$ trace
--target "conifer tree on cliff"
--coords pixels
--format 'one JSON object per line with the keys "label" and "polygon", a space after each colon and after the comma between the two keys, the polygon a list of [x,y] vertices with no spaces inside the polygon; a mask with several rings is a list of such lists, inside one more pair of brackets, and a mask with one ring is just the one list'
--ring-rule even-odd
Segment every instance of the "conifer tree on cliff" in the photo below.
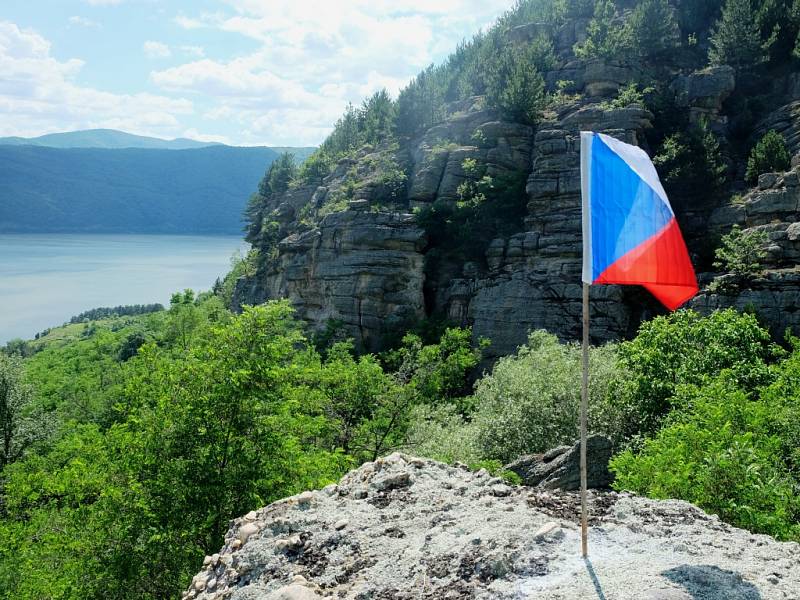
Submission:
{"label": "conifer tree on cliff", "polygon": [[751,6],[750,0],[727,0],[720,19],[715,26],[711,39],[711,47],[709,51],[709,58],[712,65],[729,65],[738,70],[744,69],[762,63],[766,58],[766,53],[754,12]]}

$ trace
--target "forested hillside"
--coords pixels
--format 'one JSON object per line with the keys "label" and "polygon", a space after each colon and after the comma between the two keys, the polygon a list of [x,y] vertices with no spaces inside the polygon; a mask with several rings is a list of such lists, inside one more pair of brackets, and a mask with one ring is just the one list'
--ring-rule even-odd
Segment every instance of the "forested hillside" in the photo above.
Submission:
{"label": "forested hillside", "polygon": [[215,146],[188,150],[61,148],[0,145],[0,232],[161,233],[238,234],[242,228],[241,212],[248,196],[278,153],[268,148],[242,148]]}

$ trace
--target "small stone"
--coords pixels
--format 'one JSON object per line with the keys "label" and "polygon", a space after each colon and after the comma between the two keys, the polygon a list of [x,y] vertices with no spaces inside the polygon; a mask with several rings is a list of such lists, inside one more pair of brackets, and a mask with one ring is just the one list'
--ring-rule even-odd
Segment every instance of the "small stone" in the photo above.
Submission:
{"label": "small stone", "polygon": [[242,544],[241,540],[239,539],[235,539],[231,544],[231,549],[236,550],[240,548]]}
{"label": "small stone", "polygon": [[338,489],[338,488],[337,484],[330,484],[322,488],[321,492],[327,496],[331,496],[335,495]]}
{"label": "small stone", "polygon": [[194,585],[194,589],[199,592],[205,590],[206,586],[206,582],[205,578],[200,578],[195,581]]}
{"label": "small stone", "polygon": [[307,579],[302,575],[298,574],[295,574],[292,580],[292,585],[300,585],[307,586],[309,583]]}
{"label": "small stone", "polygon": [[372,487],[379,491],[387,491],[393,489],[409,486],[411,482],[410,473],[403,471],[398,473],[389,474],[379,479],[373,480]]}
{"label": "small stone", "polygon": [[206,589],[211,590],[212,590],[216,587],[217,583],[217,579],[216,578],[212,578],[207,582],[206,587]]}
{"label": "small stone", "polygon": [[256,520],[258,515],[256,511],[250,511],[244,516],[244,520],[250,522],[254,521]]}
{"label": "small stone", "polygon": [[550,521],[541,526],[533,535],[534,539],[543,538],[557,530],[559,527],[557,523]]}
{"label": "small stone", "polygon": [[209,565],[212,561],[212,557],[207,555],[204,558],[203,562],[203,566],[205,566]]}
{"label": "small stone", "polygon": [[342,530],[348,526],[349,522],[347,519],[341,519],[334,524],[334,529],[338,530]]}
{"label": "small stone", "polygon": [[230,554],[224,554],[220,556],[220,561],[224,566],[229,567],[232,565],[233,561],[233,556]]}
{"label": "small stone", "polygon": [[265,597],[265,600],[322,600],[321,596],[312,590],[305,586],[291,584],[287,586],[277,589]]}
{"label": "small stone", "polygon": [[303,542],[299,534],[294,534],[288,538],[279,540],[275,544],[275,546],[278,551],[285,552],[295,550],[303,546]]}
{"label": "small stone", "polygon": [[498,484],[491,487],[490,491],[493,496],[500,497],[505,497],[510,495],[512,490],[509,486],[502,484]]}
{"label": "small stone", "polygon": [[312,502],[315,496],[314,492],[309,491],[305,491],[299,495],[297,499],[299,504],[308,504]]}
{"label": "small stone", "polygon": [[239,539],[242,544],[246,543],[249,538],[260,530],[259,526],[255,523],[251,522],[240,527],[239,532]]}

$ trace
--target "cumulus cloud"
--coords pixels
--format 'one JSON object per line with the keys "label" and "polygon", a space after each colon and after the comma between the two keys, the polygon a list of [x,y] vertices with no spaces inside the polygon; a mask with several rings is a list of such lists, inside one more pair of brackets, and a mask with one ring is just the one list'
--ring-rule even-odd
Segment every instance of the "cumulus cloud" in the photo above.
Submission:
{"label": "cumulus cloud", "polygon": [[99,28],[100,24],[87,18],[80,16],[70,16],[68,19],[69,24],[72,26],[77,26],[89,28]]}
{"label": "cumulus cloud", "polygon": [[178,117],[193,114],[193,105],[189,100],[146,93],[116,94],[80,85],[75,80],[84,64],[80,59],[58,60],[52,56],[50,42],[32,29],[22,29],[13,23],[0,21],[0,96],[0,135],[38,135],[49,132],[100,127],[118,128],[140,134],[170,136],[182,131]]}
{"label": "cumulus cloud", "polygon": [[146,56],[151,59],[156,59],[169,58],[172,54],[168,45],[157,41],[148,40],[144,42],[143,49]]}
{"label": "cumulus cloud", "polygon": [[435,60],[441,60],[464,36],[479,31],[510,6],[510,0],[332,0],[324,2],[289,0],[223,0],[229,11],[193,15],[179,14],[173,21],[184,29],[210,28],[247,37],[258,42],[258,49],[247,55],[225,60],[206,58],[152,73],[151,80],[166,91],[201,94],[217,98],[216,106],[205,114],[241,124],[246,138],[262,136],[262,140],[275,145],[298,144],[319,144],[349,102],[358,103],[366,96],[384,87],[395,95],[417,73]]}

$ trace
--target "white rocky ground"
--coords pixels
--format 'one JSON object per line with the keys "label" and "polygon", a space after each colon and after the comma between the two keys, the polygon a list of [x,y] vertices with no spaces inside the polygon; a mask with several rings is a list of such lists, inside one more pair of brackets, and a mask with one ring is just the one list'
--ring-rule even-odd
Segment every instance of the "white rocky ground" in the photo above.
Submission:
{"label": "white rocky ground", "polygon": [[184,597],[200,600],[318,600],[324,598],[362,600],[474,599],[561,599],[730,600],[781,599],[800,600],[800,544],[780,542],[731,527],[686,502],[654,501],[622,494],[602,493],[592,495],[593,515],[590,537],[590,561],[581,560],[576,494],[509,486],[483,472],[475,473],[428,460],[395,454],[350,472],[338,484],[283,500],[233,521],[221,552],[209,557]]}

